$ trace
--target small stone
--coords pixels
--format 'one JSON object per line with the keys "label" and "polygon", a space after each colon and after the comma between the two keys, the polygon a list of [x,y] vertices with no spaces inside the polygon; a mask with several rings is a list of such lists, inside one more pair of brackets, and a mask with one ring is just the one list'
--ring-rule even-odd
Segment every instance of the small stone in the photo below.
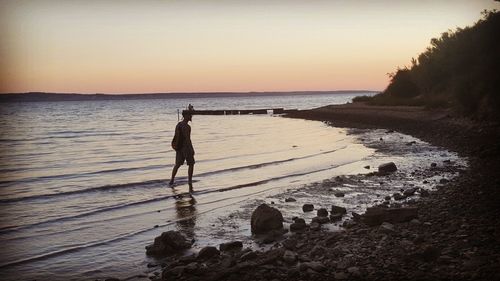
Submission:
{"label": "small stone", "polygon": [[408,188],[410,189],[406,189],[403,193],[403,195],[408,197],[409,196],[415,195],[414,194],[417,190],[419,188]]}
{"label": "small stone", "polygon": [[314,210],[314,205],[312,204],[304,204],[302,208],[303,210],[303,212],[310,212]]}
{"label": "small stone", "polygon": [[336,197],[344,197],[345,195],[345,193],[341,192],[335,192],[334,195]]}
{"label": "small stone", "polygon": [[387,201],[390,201],[391,200],[391,196],[385,196],[385,198],[383,198]]}
{"label": "small stone", "polygon": [[436,260],[439,256],[440,254],[440,250],[437,248],[433,246],[429,245],[430,246],[425,247],[421,253],[421,256],[424,261],[429,262]]}
{"label": "small stone", "polygon": [[312,257],[316,257],[323,256],[325,253],[325,248],[319,245],[315,245],[310,252],[310,256]]}
{"label": "small stone", "polygon": [[406,197],[400,193],[394,193],[393,196],[394,199],[398,201],[405,199]]}
{"label": "small stone", "polygon": [[296,253],[289,250],[286,250],[283,255],[283,260],[288,264],[293,264],[295,263],[297,259],[297,255]]}
{"label": "small stone", "polygon": [[292,223],[290,226],[290,231],[295,232],[300,231],[306,228],[308,226],[304,223],[305,224],[299,223]]}
{"label": "small stone", "polygon": [[336,214],[331,214],[330,216],[330,220],[333,222],[341,220],[343,216],[343,214],[338,213]]}
{"label": "small stone", "polygon": [[326,268],[321,262],[316,261],[312,261],[310,262],[304,262],[300,264],[299,269],[302,271],[304,271],[308,269],[311,269],[317,272],[321,272],[327,269]]}
{"label": "small stone", "polygon": [[218,251],[216,247],[210,246],[209,246],[202,248],[199,252],[197,258],[199,260],[207,260],[213,258],[211,257],[219,256],[220,252]]}
{"label": "small stone", "polygon": [[422,223],[417,219],[412,219],[410,222],[410,224],[415,225],[419,225]]}
{"label": "small stone", "polygon": [[436,167],[438,165],[435,163],[431,163],[431,167]]}
{"label": "small stone", "polygon": [[321,208],[317,210],[317,216],[320,217],[326,217],[328,216],[328,212],[325,208]]}
{"label": "small stone", "polygon": [[310,224],[310,229],[314,231],[320,230],[321,226],[319,223],[315,222],[314,222]]}
{"label": "small stone", "polygon": [[287,198],[286,197],[285,202],[296,202],[296,199],[289,197],[291,198]]}
{"label": "small stone", "polygon": [[331,213],[334,214],[346,214],[347,212],[346,208],[338,206],[332,205],[331,209]]}
{"label": "small stone", "polygon": [[428,197],[430,195],[429,191],[428,191],[424,189],[420,189],[420,196],[423,197]]}
{"label": "small stone", "polygon": [[379,227],[379,231],[383,233],[394,233],[395,231],[394,225],[387,222],[383,222]]}
{"label": "small stone", "polygon": [[449,182],[449,180],[444,178],[440,179],[439,183],[441,184],[445,184]]}
{"label": "small stone", "polygon": [[368,165],[363,167],[366,169],[370,169],[370,166]]}
{"label": "small stone", "polygon": [[397,167],[396,167],[395,163],[391,162],[387,163],[386,163],[379,165],[378,170],[379,173],[384,174],[391,173],[397,171]]}
{"label": "small stone", "polygon": [[354,266],[352,267],[347,268],[347,271],[351,274],[355,276],[360,276],[361,274],[359,267]]}
{"label": "small stone", "polygon": [[346,273],[342,272],[335,272],[334,276],[335,280],[344,280],[348,279],[348,275]]}
{"label": "small stone", "polygon": [[283,247],[286,249],[291,250],[295,250],[295,249],[297,245],[297,240],[292,238],[288,238],[282,242]]}
{"label": "small stone", "polygon": [[240,241],[231,241],[233,242],[224,243],[220,244],[219,247],[220,251],[221,251],[240,250],[243,246],[243,243]]}
{"label": "small stone", "polygon": [[252,260],[256,258],[257,258],[257,254],[253,251],[250,251],[250,252],[243,254],[240,258],[241,261],[245,261]]}
{"label": "small stone", "polygon": [[324,216],[325,217],[321,216],[317,216],[317,217],[312,218],[312,223],[324,224],[330,222],[330,219],[328,217]]}

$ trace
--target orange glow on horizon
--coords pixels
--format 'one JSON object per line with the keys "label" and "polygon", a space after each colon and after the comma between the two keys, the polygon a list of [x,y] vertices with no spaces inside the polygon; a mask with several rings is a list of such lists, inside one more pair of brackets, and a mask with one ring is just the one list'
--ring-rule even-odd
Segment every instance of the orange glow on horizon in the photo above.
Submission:
{"label": "orange glow on horizon", "polygon": [[480,18],[480,11],[500,6],[492,1],[471,1],[420,3],[420,1],[402,3],[389,1],[352,3],[336,1],[316,1],[312,3],[297,1],[258,1],[252,4],[242,1],[116,1],[16,1],[0,3],[0,18],[2,42],[0,49],[0,93],[39,91],[51,92],[112,93],[292,91],[309,90],[345,90],[352,89],[383,90],[388,82],[387,73],[395,71],[398,66],[409,65],[411,58],[424,51],[430,39],[449,29],[470,25]]}

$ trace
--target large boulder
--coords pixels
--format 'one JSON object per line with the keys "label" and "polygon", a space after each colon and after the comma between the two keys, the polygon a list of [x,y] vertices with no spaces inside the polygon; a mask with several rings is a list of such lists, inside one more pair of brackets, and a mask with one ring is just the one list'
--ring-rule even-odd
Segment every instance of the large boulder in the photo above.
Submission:
{"label": "large boulder", "polygon": [[378,171],[380,174],[384,174],[391,173],[397,171],[397,168],[395,164],[396,163],[390,162],[389,163],[385,163],[380,165],[379,164]]}
{"label": "large boulder", "polygon": [[275,208],[271,207],[266,204],[262,204],[256,208],[253,212],[251,218],[251,232],[255,234],[261,234],[266,233],[273,230],[278,229],[278,230],[283,228],[283,223],[284,219],[280,211]]}
{"label": "large boulder", "polygon": [[146,254],[156,256],[167,256],[181,251],[190,248],[191,244],[180,232],[176,231],[168,231],[163,233],[154,239],[154,243],[150,245],[146,246]]}

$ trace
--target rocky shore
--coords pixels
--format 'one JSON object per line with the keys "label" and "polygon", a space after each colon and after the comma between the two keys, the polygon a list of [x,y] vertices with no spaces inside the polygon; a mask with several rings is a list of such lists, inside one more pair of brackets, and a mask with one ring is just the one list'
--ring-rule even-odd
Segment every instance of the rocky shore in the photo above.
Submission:
{"label": "rocky shore", "polygon": [[[173,256],[163,259],[161,274],[149,278],[159,280],[400,280],[500,280],[500,186],[498,157],[500,153],[499,143],[500,129],[496,126],[453,117],[447,111],[429,111],[415,107],[374,107],[361,104],[338,105],[293,113],[289,117],[326,121],[337,127],[362,128],[381,128],[411,135],[435,145],[455,151],[469,160],[469,167],[465,170],[458,167],[447,167],[459,175],[450,181],[442,180],[437,190],[430,192],[417,188],[403,190],[399,196],[408,197],[419,195],[421,199],[399,201],[396,194],[382,200],[379,206],[370,209],[364,214],[352,214],[352,219],[343,223],[340,231],[326,231],[316,227],[324,221],[334,221],[343,216],[344,210],[333,207],[329,210],[317,210],[318,219],[307,226],[299,217],[290,225],[291,233],[280,239],[281,232],[265,229],[270,234],[263,239],[272,246],[266,251],[257,251],[246,249],[237,241],[222,244],[217,247],[205,247],[198,253],[188,256]],[[165,245],[158,238],[158,249],[188,248],[188,241],[184,241],[175,234],[165,234]],[[261,220],[279,230],[283,219],[270,206],[260,208],[272,215]],[[370,176],[383,177],[383,167],[381,171]],[[394,172],[393,167],[388,165],[386,173]],[[360,180],[352,177],[338,180]],[[304,211],[309,211],[312,206],[304,206]],[[252,230],[257,220],[252,217]],[[151,246],[148,251],[155,253]]]}

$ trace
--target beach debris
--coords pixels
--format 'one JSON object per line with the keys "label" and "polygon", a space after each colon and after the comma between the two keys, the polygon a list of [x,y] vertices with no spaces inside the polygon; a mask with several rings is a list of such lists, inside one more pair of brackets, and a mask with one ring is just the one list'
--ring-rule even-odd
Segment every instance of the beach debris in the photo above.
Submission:
{"label": "beach debris", "polygon": [[303,210],[303,212],[310,212],[314,210],[314,205],[312,204],[304,204],[302,208]]}
{"label": "beach debris", "polygon": [[220,255],[220,251],[215,247],[211,246],[209,246],[202,248],[199,252],[197,258],[199,260],[207,260]]}
{"label": "beach debris", "polygon": [[243,243],[240,241],[233,241],[231,242],[223,243],[219,245],[220,252],[221,251],[225,252],[223,251],[237,250],[241,250],[243,246]]}
{"label": "beach debris", "polygon": [[150,245],[146,246],[146,254],[156,256],[165,256],[173,254],[186,249],[190,249],[191,245],[188,241],[180,232],[176,231],[168,231],[163,233],[154,239],[154,243]]}
{"label": "beach debris", "polygon": [[389,163],[385,163],[380,165],[379,164],[378,171],[380,174],[384,174],[391,173],[397,171],[397,168],[394,162],[387,162]]}
{"label": "beach debris", "polygon": [[283,217],[281,213],[278,209],[271,207],[266,204],[260,204],[253,212],[251,218],[251,232],[255,234],[267,233],[268,232],[275,229],[283,229]]}
{"label": "beach debris", "polygon": [[326,217],[328,216],[328,212],[325,208],[321,208],[317,210],[317,216],[322,217]]}

